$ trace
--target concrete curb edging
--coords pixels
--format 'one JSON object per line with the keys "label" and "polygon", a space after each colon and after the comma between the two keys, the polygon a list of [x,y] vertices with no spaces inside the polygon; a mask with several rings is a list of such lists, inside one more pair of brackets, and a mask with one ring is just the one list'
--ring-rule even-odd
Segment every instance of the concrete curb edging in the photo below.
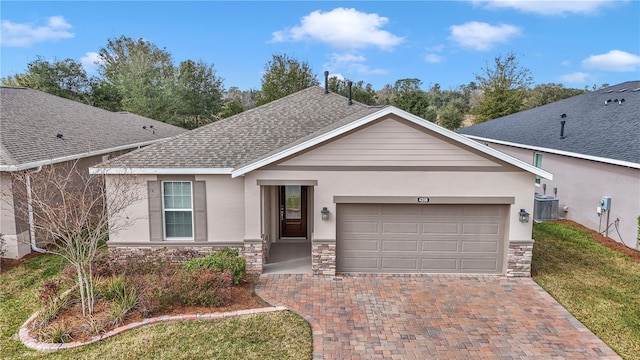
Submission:
{"label": "concrete curb edging", "polygon": [[175,316],[166,315],[150,318],[146,318],[141,321],[121,326],[98,336],[95,336],[86,342],[50,343],[41,342],[31,336],[29,330],[28,326],[38,315],[40,310],[33,314],[19,329],[19,338],[26,347],[39,351],[50,352],[79,347],[97,342],[124,332],[148,325],[167,322],[178,321],[203,321],[234,317],[248,315],[288,310],[285,306],[275,306],[273,307],[267,307],[216,313],[175,315]]}

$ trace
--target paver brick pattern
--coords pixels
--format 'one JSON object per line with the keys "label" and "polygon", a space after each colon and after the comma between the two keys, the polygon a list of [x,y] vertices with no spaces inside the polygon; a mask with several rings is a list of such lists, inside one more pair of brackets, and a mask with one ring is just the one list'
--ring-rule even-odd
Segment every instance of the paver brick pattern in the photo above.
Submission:
{"label": "paver brick pattern", "polygon": [[433,275],[352,275],[326,276],[273,274],[261,276],[256,292],[274,306],[284,306],[304,317],[312,325],[314,359],[582,359],[620,359],[612,350],[579,322],[533,281],[527,278],[517,279],[494,276]]}

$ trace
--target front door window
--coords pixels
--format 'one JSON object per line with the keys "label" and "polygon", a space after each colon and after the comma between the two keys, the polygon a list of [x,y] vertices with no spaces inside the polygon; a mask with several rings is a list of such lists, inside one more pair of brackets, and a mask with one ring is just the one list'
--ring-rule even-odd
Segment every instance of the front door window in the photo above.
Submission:
{"label": "front door window", "polygon": [[306,208],[306,199],[307,189],[303,186],[282,186],[280,189],[280,208],[281,230],[281,237],[306,237],[307,233]]}

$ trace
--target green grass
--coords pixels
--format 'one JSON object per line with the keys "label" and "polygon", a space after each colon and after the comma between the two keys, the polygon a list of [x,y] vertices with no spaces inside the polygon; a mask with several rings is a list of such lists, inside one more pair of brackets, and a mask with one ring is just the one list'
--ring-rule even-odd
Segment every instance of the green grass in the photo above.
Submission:
{"label": "green grass", "polygon": [[20,325],[39,307],[38,290],[42,281],[53,278],[59,274],[63,266],[60,258],[50,255],[44,255],[26,261],[19,266],[0,274],[0,359],[32,358],[53,359],[201,359],[311,359],[312,337],[309,324],[299,316],[287,311],[277,312],[203,322],[179,322],[151,325],[134,330],[85,347],[51,353],[40,353],[26,348],[20,341],[11,338],[18,330]]}
{"label": "green grass", "polygon": [[640,264],[621,254],[598,244],[587,232],[576,229],[570,226],[556,223],[539,223],[534,226],[533,237],[535,241],[532,266],[537,273],[534,280],[556,299],[581,322],[625,359],[640,359]]}

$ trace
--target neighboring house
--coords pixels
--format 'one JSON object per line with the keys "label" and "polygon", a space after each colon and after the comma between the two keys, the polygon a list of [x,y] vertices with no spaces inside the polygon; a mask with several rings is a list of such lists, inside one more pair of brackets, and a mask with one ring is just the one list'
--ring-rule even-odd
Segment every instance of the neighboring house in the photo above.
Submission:
{"label": "neighboring house", "polygon": [[[554,180],[537,180],[537,193],[558,197],[559,217],[570,219],[602,233],[619,242],[623,242],[630,247],[638,249],[638,217],[640,213],[640,81],[630,81],[507,116],[459,130],[461,134],[553,173]],[[610,197],[610,211],[600,210],[602,197]]]}
{"label": "neighboring house", "polygon": [[304,242],[311,245],[311,268],[315,274],[333,274],[340,272],[423,273],[482,273],[529,276],[532,225],[518,221],[520,209],[532,212],[535,177],[552,178],[551,174],[394,107],[370,107],[314,86],[286,97],[148,147],[127,154],[91,168],[92,173],[106,174],[107,178],[131,175],[148,198],[128,208],[126,216],[137,219],[133,226],[110,236],[108,243],[112,256],[119,257],[135,253],[166,256],[179,256],[177,249],[190,249],[205,253],[228,246],[240,248],[247,258],[249,271],[261,272],[272,243]]}
{"label": "neighboring house", "polygon": [[26,212],[17,209],[28,206],[15,197],[14,186],[20,186],[19,182],[13,180],[12,173],[39,171],[44,165],[63,166],[78,161],[76,166],[81,170],[114,156],[160,141],[168,137],[182,133],[186,130],[151,119],[124,112],[115,113],[31,89],[10,87],[0,87],[0,233],[4,234],[7,249],[6,258],[19,258],[29,253],[32,247],[38,247],[32,225],[28,218],[20,215]]}

